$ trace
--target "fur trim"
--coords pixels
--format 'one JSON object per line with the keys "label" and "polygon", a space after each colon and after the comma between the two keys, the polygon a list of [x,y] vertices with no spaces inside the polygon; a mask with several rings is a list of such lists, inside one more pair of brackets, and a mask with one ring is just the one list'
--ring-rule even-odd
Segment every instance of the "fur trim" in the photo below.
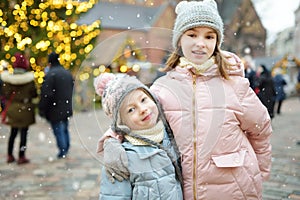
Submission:
{"label": "fur trim", "polygon": [[32,72],[26,72],[22,74],[12,74],[7,71],[3,71],[1,74],[1,78],[3,81],[13,85],[22,85],[30,82],[34,80],[34,73]]}

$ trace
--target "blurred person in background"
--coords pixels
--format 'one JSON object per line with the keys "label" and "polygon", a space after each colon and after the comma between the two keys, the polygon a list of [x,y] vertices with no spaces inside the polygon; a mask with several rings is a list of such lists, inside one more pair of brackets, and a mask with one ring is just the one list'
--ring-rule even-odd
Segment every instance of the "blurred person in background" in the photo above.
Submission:
{"label": "blurred person in background", "polygon": [[274,107],[276,94],[274,84],[273,78],[272,78],[271,74],[264,64],[262,64],[258,66],[257,71],[257,75],[255,85],[256,83],[256,89],[255,89],[259,98],[261,101],[265,106],[266,107],[271,118],[271,120],[274,116]]}
{"label": "blurred person in background", "polygon": [[250,86],[254,91],[255,85],[255,81],[256,73],[254,69],[252,68],[252,64],[248,57],[245,57],[244,62],[244,69],[245,77],[249,80]]}
{"label": "blurred person in background", "polygon": [[29,126],[35,123],[35,106],[33,102],[32,103],[33,98],[37,97],[36,84],[35,86],[34,76],[33,72],[29,71],[30,67],[28,61],[24,55],[20,53],[14,54],[15,60],[13,63],[13,74],[8,71],[3,71],[1,74],[1,78],[3,82],[2,90],[5,100],[6,98],[4,113],[6,113],[2,115],[2,122],[10,126],[11,127],[10,136],[8,142],[8,148],[7,163],[11,163],[15,161],[15,158],[13,154],[14,144],[17,135],[20,130],[19,160],[18,158],[17,164],[22,164],[28,163],[31,161],[25,156],[25,152],[27,148],[27,138]]}
{"label": "blurred person in background", "polygon": [[54,135],[56,139],[57,145],[59,151],[57,155],[58,159],[62,158],[66,158],[69,151],[70,145],[69,123],[69,119],[73,114],[72,101],[72,97],[74,81],[71,73],[62,66],[59,61],[59,55],[53,52],[48,56],[49,70],[46,75],[43,83],[41,88],[41,92],[39,106],[39,112],[40,116],[46,118],[50,124],[52,128]]}
{"label": "blurred person in background", "polygon": [[275,69],[275,75],[273,79],[274,83],[275,90],[276,94],[275,103],[275,110],[278,115],[282,114],[281,113],[281,107],[283,102],[286,98],[286,94],[284,90],[284,86],[288,84],[287,83],[283,77],[282,72],[281,74],[281,69]]}

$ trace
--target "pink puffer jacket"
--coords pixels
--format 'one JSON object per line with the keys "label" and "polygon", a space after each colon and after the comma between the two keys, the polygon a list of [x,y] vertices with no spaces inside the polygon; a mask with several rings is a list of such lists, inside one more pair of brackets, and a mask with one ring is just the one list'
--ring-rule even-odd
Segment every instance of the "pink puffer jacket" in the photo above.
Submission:
{"label": "pink puffer jacket", "polygon": [[186,68],[177,67],[166,75],[160,78],[151,86],[151,90],[156,94],[163,107],[164,111],[174,133],[175,138],[182,156],[182,163],[184,182],[184,200],[202,199],[213,200],[217,199],[230,200],[236,199],[241,200],[262,199],[262,180],[266,180],[269,176],[271,165],[271,151],[270,138],[272,131],[270,118],[266,109],[249,86],[249,82],[244,76],[243,64],[238,64],[239,58],[233,54],[229,54],[233,57],[229,61],[236,64],[230,72],[230,80],[226,80],[220,77],[217,72],[217,66],[214,65],[206,71],[203,75],[195,76]]}

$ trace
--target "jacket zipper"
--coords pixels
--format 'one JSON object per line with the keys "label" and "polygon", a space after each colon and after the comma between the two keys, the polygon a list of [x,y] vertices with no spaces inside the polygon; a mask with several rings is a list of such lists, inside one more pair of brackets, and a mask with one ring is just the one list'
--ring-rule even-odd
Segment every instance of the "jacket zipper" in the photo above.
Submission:
{"label": "jacket zipper", "polygon": [[197,192],[196,175],[196,160],[197,156],[196,145],[197,147],[196,138],[196,107],[195,103],[196,103],[195,97],[196,93],[196,75],[193,75],[193,110],[192,108],[193,114],[193,126],[194,132],[193,139],[194,155],[193,172],[193,186],[194,200],[198,199],[197,198]]}

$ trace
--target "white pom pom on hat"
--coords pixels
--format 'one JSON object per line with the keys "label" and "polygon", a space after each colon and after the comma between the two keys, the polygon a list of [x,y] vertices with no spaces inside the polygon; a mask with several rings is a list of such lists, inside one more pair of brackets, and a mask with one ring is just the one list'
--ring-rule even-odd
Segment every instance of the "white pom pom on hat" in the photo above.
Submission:
{"label": "white pom pom on hat", "polygon": [[175,49],[182,34],[189,29],[201,26],[209,27],[213,29],[217,32],[218,38],[218,45],[221,46],[223,39],[223,22],[220,16],[218,11],[216,2],[213,0],[205,0],[201,1],[182,1],[178,3],[175,9],[177,15],[174,26],[172,44]]}
{"label": "white pom pom on hat", "polygon": [[108,82],[115,79],[116,78],[114,74],[110,73],[104,73],[102,74],[101,74],[97,77],[96,78],[94,81],[95,92],[100,96],[102,96],[106,87],[107,87]]}

